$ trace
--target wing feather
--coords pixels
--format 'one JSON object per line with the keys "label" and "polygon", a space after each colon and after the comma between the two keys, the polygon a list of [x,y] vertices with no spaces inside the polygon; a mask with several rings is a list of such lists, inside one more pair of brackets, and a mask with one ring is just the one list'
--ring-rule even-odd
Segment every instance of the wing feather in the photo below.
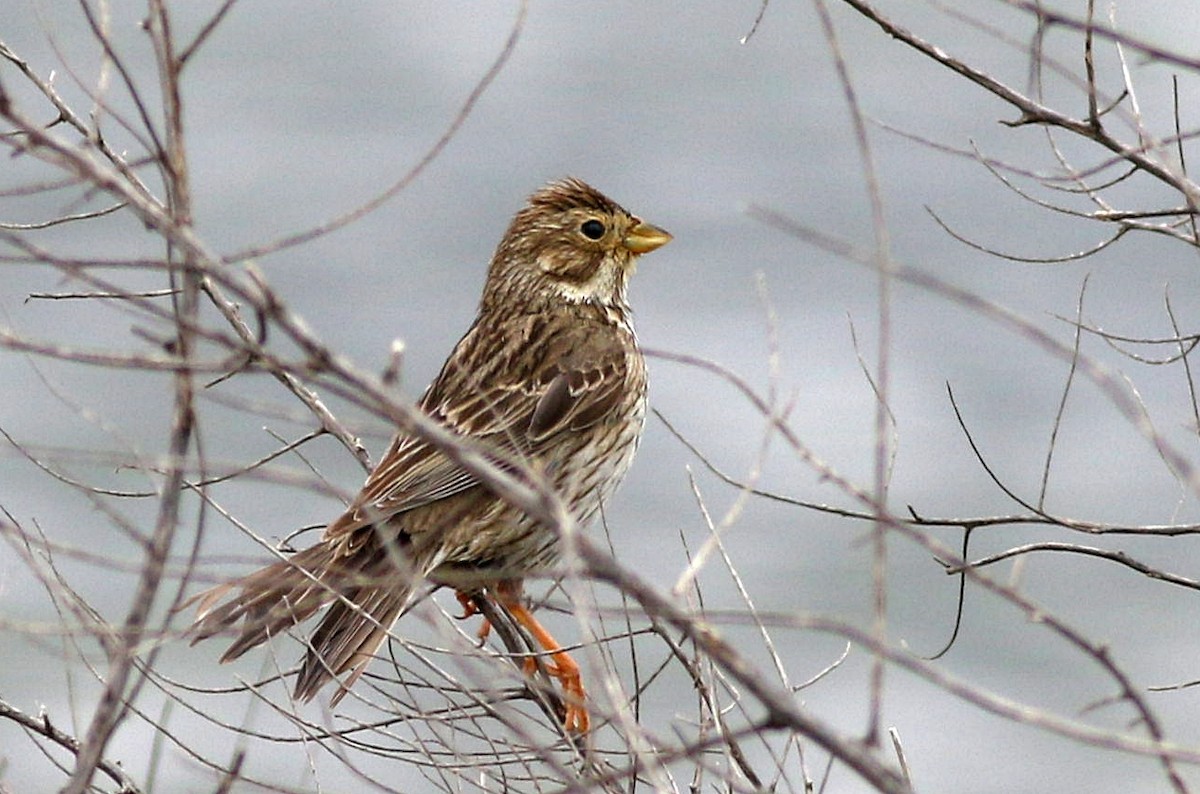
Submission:
{"label": "wing feather", "polygon": [[[462,435],[478,440],[495,451],[498,464],[516,457],[534,459],[552,446],[560,433],[578,431],[602,419],[620,402],[630,364],[626,345],[614,333],[611,324],[583,320],[555,325],[535,317],[508,318],[508,328],[477,324],[461,340],[419,405],[426,413]],[[426,504],[459,494],[479,486],[475,477],[419,437],[398,434],[348,510],[326,529],[325,539],[334,539]],[[522,350],[509,352],[490,349],[487,342],[515,338],[524,341]],[[512,365],[519,351],[521,360],[538,362],[523,372]]]}

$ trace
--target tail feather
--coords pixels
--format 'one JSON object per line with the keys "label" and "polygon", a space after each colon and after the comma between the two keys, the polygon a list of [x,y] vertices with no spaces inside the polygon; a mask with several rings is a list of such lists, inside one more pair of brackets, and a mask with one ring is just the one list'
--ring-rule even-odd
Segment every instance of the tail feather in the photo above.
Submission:
{"label": "tail feather", "polygon": [[312,636],[294,689],[297,699],[311,700],[326,683],[349,672],[333,702],[342,698],[376,652],[406,604],[411,590],[411,577],[400,572],[382,549],[369,542],[349,554],[330,544],[320,543],[238,580],[209,589],[192,598],[185,606],[197,603],[197,616],[192,628],[192,644],[237,627],[238,634],[220,661],[230,661],[307,620],[328,604],[329,608]]}
{"label": "tail feather", "polygon": [[[198,601],[197,617],[192,629],[192,645],[241,624],[239,636],[223,655],[221,661],[230,661],[308,618],[336,596],[336,586],[330,580],[333,569],[333,555],[329,547],[319,544],[234,582],[220,585],[197,595],[184,606]],[[229,602],[220,603],[236,590],[237,594]]]}
{"label": "tail feather", "polygon": [[295,697],[304,701],[312,699],[321,687],[334,678],[350,672],[332,699],[332,704],[336,705],[357,680],[384,640],[408,599],[407,588],[376,588],[362,588],[346,596],[353,606],[343,601],[335,602],[322,619],[310,642],[310,648],[304,659],[295,686]]}

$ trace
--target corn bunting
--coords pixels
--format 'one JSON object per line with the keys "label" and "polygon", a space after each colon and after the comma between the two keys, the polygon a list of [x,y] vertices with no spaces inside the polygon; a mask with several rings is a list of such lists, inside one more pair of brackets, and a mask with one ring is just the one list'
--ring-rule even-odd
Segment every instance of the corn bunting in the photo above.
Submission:
{"label": "corn bunting", "polygon": [[[666,244],[672,235],[636,217],[582,181],[567,178],[538,190],[515,216],[492,258],[476,318],[420,401],[421,410],[456,433],[482,444],[498,462],[522,462],[545,477],[581,524],[589,520],[613,492],[629,466],[641,435],[646,405],[646,370],[631,322],[626,290],[638,256]],[[294,687],[297,698],[310,700],[325,683],[342,676],[335,704],[361,674],[422,581],[455,588],[469,613],[479,598],[501,604],[550,656],[549,670],[564,688],[566,730],[581,734],[590,727],[579,667],[525,607],[520,584],[525,576],[551,571],[560,553],[557,532],[522,513],[420,437],[399,433],[347,511],[327,526],[319,543],[243,578],[200,594],[194,642],[242,624],[221,661],[228,661],[327,608],[311,639]]]}

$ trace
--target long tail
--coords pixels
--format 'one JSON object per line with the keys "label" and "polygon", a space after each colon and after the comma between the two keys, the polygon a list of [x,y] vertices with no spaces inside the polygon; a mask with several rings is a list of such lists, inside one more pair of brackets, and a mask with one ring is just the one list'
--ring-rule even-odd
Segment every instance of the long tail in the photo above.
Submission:
{"label": "long tail", "polygon": [[282,634],[313,616],[318,610],[332,603],[313,634],[295,686],[295,697],[304,701],[312,699],[325,683],[350,672],[332,702],[340,700],[361,674],[407,602],[412,589],[411,577],[398,570],[378,544],[369,542],[347,555],[342,548],[323,542],[236,581],[220,585],[197,595],[189,603],[198,602],[192,644],[232,629],[241,623],[239,635],[221,657],[222,662],[233,660],[276,635]]}

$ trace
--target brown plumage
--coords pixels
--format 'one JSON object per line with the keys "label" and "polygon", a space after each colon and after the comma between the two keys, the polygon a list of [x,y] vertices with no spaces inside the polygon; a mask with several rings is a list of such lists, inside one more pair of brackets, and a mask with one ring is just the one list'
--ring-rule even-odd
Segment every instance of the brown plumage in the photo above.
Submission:
{"label": "brown plumage", "polygon": [[[646,371],[630,320],[625,288],[638,256],[669,242],[670,234],[635,217],[582,181],[570,179],[546,185],[517,213],[492,258],[477,317],[422,398],[420,408],[443,425],[492,449],[497,462],[522,461],[546,477],[582,524],[595,514],[623,477],[638,443],[645,415]],[[329,606],[312,636],[296,684],[296,696],[306,701],[335,676],[344,676],[335,703],[357,679],[422,580],[455,588],[463,599],[491,597],[503,604],[549,653],[568,698],[567,729],[580,733],[589,727],[577,667],[520,602],[520,580],[553,567],[558,555],[557,534],[503,501],[442,453],[415,436],[398,434],[350,507],[327,527],[318,544],[243,578],[202,593],[195,628],[195,642],[240,624],[239,634],[221,661],[233,659]]]}

